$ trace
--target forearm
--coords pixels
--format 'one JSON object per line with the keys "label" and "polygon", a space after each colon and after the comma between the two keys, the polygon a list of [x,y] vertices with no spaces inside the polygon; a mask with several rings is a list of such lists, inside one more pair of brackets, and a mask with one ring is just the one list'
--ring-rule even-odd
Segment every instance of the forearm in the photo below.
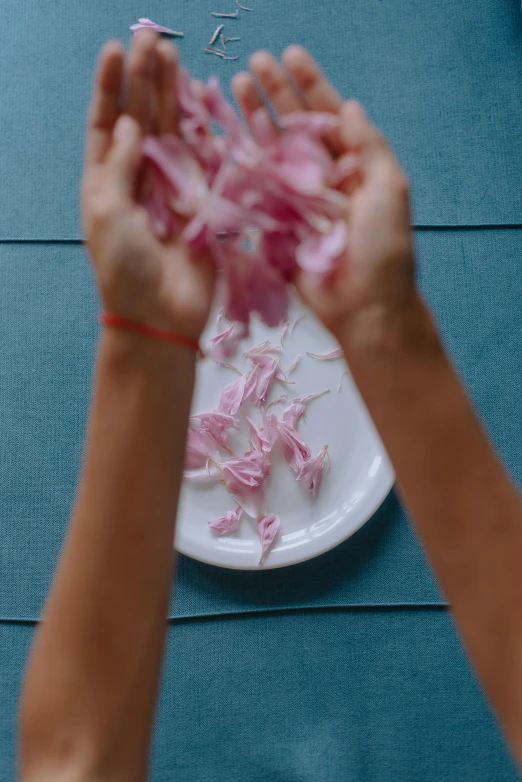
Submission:
{"label": "forearm", "polygon": [[420,301],[409,315],[383,323],[379,313],[371,316],[354,330],[344,346],[354,377],[395,467],[399,490],[410,512],[438,579],[451,605],[456,621],[477,671],[518,755],[522,759],[522,587],[522,501],[487,438],[461,384],[444,351],[427,310]]}
{"label": "forearm", "polygon": [[194,381],[195,357],[187,350],[136,334],[108,329],[101,337],[97,361],[96,378],[82,473],[70,527],[42,623],[38,631],[28,667],[21,716],[21,755],[22,779],[45,779],[46,765],[52,773],[73,769],[74,779],[98,778],[131,780],[144,778],[164,641],[165,624],[174,564],[173,539],[185,448],[185,439]]}

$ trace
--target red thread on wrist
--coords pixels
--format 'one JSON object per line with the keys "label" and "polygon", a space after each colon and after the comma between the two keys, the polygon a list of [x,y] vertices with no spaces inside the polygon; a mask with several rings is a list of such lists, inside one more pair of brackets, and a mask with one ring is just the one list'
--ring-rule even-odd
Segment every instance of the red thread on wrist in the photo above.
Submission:
{"label": "red thread on wrist", "polygon": [[195,351],[199,357],[203,358],[204,354],[197,340],[187,335],[163,330],[149,325],[136,322],[127,319],[120,316],[106,313],[102,313],[97,317],[100,324],[127,330],[132,330],[156,339],[187,347]]}

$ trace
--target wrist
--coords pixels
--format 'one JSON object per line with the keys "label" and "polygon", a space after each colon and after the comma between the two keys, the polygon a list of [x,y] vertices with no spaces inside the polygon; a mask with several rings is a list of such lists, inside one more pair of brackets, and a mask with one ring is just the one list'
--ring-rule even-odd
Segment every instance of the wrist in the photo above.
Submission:
{"label": "wrist", "polygon": [[150,377],[156,374],[171,374],[179,377],[180,373],[194,379],[197,356],[196,351],[184,345],[179,345],[159,340],[138,332],[110,327],[104,327],[100,341],[101,350],[105,353],[112,364],[122,369],[138,370]]}
{"label": "wrist", "polygon": [[380,304],[369,307],[352,318],[339,335],[339,340],[347,361],[351,366],[359,365],[379,359],[389,359],[396,360],[404,355],[418,359],[443,353],[444,351],[437,329],[428,308],[420,295],[416,292],[409,302],[393,310]]}

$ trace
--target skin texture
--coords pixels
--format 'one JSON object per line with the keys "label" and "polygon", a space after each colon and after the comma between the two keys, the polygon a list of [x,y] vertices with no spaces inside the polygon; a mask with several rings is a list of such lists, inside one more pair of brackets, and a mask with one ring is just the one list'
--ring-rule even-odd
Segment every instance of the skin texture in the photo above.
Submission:
{"label": "skin texture", "polygon": [[[522,577],[518,560],[522,545],[522,502],[486,437],[463,388],[446,355],[432,319],[415,286],[407,180],[388,145],[355,101],[343,102],[306,51],[293,45],[286,50],[280,63],[265,51],[251,57],[250,71],[234,77],[233,88],[246,120],[261,105],[252,76],[256,75],[279,115],[303,108],[338,113],[341,125],[324,141],[332,154],[350,156],[354,170],[342,185],[353,201],[347,220],[351,245],[334,280],[317,287],[302,274],[294,280],[300,293],[341,344],[355,380],[395,466],[399,488],[448,600],[471,660],[519,761],[522,757],[522,622],[519,607],[522,596]],[[58,569],[30,657],[21,706],[21,780],[145,780],[165,632],[165,619],[175,562],[172,546],[196,360],[190,350],[109,328],[100,337],[89,427],[76,502]],[[190,257],[182,241],[156,242],[134,197],[139,174],[139,139],[145,133],[162,133],[176,130],[175,50],[148,31],[135,36],[128,58],[118,43],[110,41],[102,51],[88,124],[82,206],[87,242],[105,311],[199,337],[207,319],[213,292],[213,274],[207,259]],[[124,101],[120,99],[124,71],[129,86]],[[132,118],[125,129],[116,121],[124,113]]]}

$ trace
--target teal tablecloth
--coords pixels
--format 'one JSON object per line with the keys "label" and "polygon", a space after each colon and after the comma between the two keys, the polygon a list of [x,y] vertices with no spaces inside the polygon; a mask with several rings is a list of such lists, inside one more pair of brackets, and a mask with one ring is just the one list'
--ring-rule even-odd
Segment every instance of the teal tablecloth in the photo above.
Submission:
{"label": "teal tablecloth", "polygon": [[[445,609],[432,610],[315,612],[179,622],[170,626],[162,688],[154,739],[151,779],[155,782],[374,782],[514,782],[519,778],[468,666]],[[2,708],[0,712],[0,782],[14,781],[14,720],[22,670],[33,626],[0,625]]]}
{"label": "teal tablecloth", "polygon": [[[203,79],[214,69],[226,80],[254,48],[266,47],[278,54],[287,43],[299,42],[309,47],[344,94],[359,98],[391,140],[412,181],[414,211],[420,283],[437,316],[445,340],[494,441],[516,481],[522,482],[520,379],[522,375],[522,190],[516,152],[522,148],[521,57],[522,22],[516,0],[386,0],[303,2],[292,0],[250,0],[255,10],[230,23],[241,37],[238,64],[217,62],[201,52],[213,26],[211,0],[155,0],[149,7],[121,2],[79,4],[5,0],[0,31],[0,529],[0,782],[14,780],[14,733],[18,692],[34,620],[39,616],[71,508],[81,456],[97,330],[97,302],[92,275],[79,241],[78,192],[85,111],[96,53],[107,36],[129,40],[128,26],[143,15],[186,32],[181,57]],[[241,573],[221,570],[181,557],[171,615],[183,619],[170,625],[152,762],[152,781],[331,782],[439,782],[510,782],[518,777],[461,650],[439,592],[409,522],[393,493],[375,516],[354,537],[323,557],[279,572]]]}

